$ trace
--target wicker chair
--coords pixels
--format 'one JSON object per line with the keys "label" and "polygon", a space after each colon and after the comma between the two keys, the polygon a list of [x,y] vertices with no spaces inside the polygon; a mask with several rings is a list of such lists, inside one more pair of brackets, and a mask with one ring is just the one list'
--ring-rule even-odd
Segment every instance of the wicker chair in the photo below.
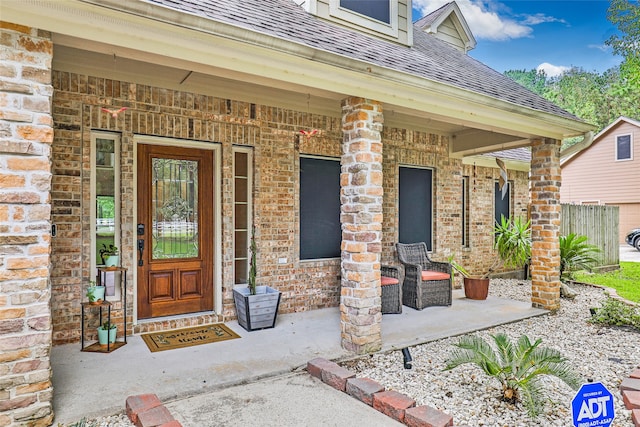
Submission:
{"label": "wicker chair", "polygon": [[452,286],[451,279],[452,269],[451,264],[431,261],[428,256],[426,244],[422,242],[407,244],[396,243],[396,247],[399,260],[404,265],[404,279],[402,287],[402,301],[404,305],[420,310],[429,306],[450,306],[452,302]]}
{"label": "wicker chair", "polygon": [[382,297],[381,310],[382,314],[397,314],[402,313],[402,289],[401,285],[402,281],[400,267],[381,265],[381,289]]}

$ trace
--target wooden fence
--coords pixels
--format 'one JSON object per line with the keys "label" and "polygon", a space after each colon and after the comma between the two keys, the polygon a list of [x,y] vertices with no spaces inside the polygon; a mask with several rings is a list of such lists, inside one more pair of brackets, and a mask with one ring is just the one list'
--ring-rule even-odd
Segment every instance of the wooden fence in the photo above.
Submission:
{"label": "wooden fence", "polygon": [[599,267],[615,266],[619,265],[619,243],[618,239],[619,229],[619,206],[562,204],[562,221],[560,231],[560,235],[566,235],[570,233],[574,233],[578,235],[584,235],[588,237],[587,243],[597,246],[601,249]]}

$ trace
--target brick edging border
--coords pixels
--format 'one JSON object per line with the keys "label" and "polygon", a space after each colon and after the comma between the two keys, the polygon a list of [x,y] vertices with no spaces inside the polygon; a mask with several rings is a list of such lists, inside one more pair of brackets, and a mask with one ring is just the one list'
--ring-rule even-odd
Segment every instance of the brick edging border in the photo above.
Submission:
{"label": "brick edging border", "polygon": [[623,380],[620,386],[620,392],[622,396],[625,407],[631,411],[631,417],[635,427],[640,427],[640,365],[638,365],[636,369],[629,375],[629,377]]}
{"label": "brick edging border", "polygon": [[144,394],[126,397],[126,414],[133,424],[137,427],[182,427],[181,423],[175,419],[164,405],[155,394]]}
{"label": "brick edging border", "polygon": [[375,381],[368,378],[356,378],[356,374],[334,362],[321,358],[315,358],[307,363],[307,369],[308,373],[334,388],[347,394],[401,423],[411,427],[453,427],[453,416],[427,405],[417,406],[415,400],[401,393],[390,390],[386,390],[384,386]]}

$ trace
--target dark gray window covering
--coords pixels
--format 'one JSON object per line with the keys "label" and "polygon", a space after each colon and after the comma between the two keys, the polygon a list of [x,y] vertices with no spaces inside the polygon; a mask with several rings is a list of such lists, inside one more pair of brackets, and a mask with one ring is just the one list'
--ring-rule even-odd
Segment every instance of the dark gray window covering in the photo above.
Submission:
{"label": "dark gray window covering", "polygon": [[627,160],[631,159],[631,135],[621,135],[616,137],[616,142],[617,146],[616,153],[617,153],[616,160]]}
{"label": "dark gray window covering", "polygon": [[340,257],[341,238],[340,209],[340,162],[336,160],[330,160],[301,157],[300,162],[300,259],[312,259]]}
{"label": "dark gray window covering", "polygon": [[404,243],[426,242],[428,250],[432,250],[432,177],[433,171],[429,169],[425,169],[402,167],[399,170],[399,242]]}
{"label": "dark gray window covering", "polygon": [[496,223],[501,223],[501,215],[508,219],[510,216],[510,210],[511,185],[510,181],[507,185],[507,191],[503,199],[502,196],[502,192],[500,188],[499,184],[496,180],[495,185],[495,202],[494,206],[495,218]]}
{"label": "dark gray window covering", "polygon": [[390,0],[340,0],[340,6],[342,7],[369,17],[385,23],[391,23],[390,14]]}

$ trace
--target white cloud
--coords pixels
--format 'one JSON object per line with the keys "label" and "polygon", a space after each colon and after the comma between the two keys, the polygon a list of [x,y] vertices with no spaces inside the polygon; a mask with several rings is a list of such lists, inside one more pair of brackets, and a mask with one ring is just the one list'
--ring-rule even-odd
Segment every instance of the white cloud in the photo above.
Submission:
{"label": "white cloud", "polygon": [[558,66],[545,62],[537,66],[537,72],[544,71],[547,77],[555,77],[560,75],[567,71],[569,71],[571,67],[563,66]]}
{"label": "white cloud", "polygon": [[536,25],[544,23],[551,23],[556,22],[566,24],[568,23],[565,20],[546,15],[542,13],[538,13],[533,15],[524,15],[524,20],[523,18],[522,24],[527,25]]}
{"label": "white cloud", "polygon": [[[539,14],[523,16],[517,19],[497,12],[498,8],[505,8],[499,3],[493,3],[481,0],[457,0],[457,3],[461,10],[475,37],[481,39],[485,39],[498,41],[526,37],[530,37],[533,31],[532,26],[544,23],[553,22],[560,22],[564,23],[566,21],[539,13]],[[450,2],[450,0],[413,0],[413,7],[421,12],[423,16],[439,8],[445,4]]]}
{"label": "white cloud", "polygon": [[597,49],[603,52],[608,52],[612,49],[608,46],[603,44],[602,45],[594,44],[589,44],[587,47],[591,49]]}

